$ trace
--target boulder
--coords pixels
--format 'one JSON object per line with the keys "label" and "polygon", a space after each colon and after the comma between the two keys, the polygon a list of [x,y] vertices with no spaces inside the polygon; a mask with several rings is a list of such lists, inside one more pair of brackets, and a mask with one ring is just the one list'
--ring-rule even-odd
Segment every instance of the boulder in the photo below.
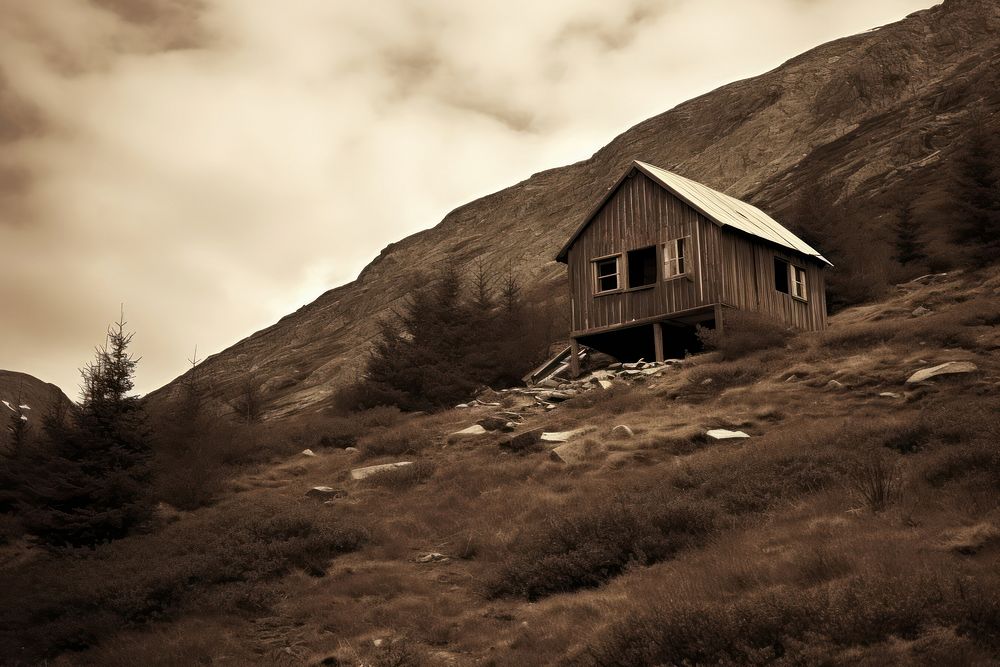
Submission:
{"label": "boulder", "polygon": [[487,433],[487,429],[477,423],[466,428],[452,433],[449,435],[449,439],[456,438],[458,439],[466,437],[474,437]]}
{"label": "boulder", "polygon": [[733,431],[725,429],[713,429],[708,431],[707,432],[707,436],[717,440],[732,439],[740,439],[749,438],[749,435],[742,431]]}
{"label": "boulder", "polygon": [[560,445],[551,450],[550,454],[550,458],[555,461],[572,465],[582,463],[589,459],[594,458],[600,451],[600,446],[596,443],[590,440],[585,439],[572,442],[568,442]]}
{"label": "boulder", "polygon": [[502,430],[506,424],[511,421],[508,417],[500,415],[493,415],[482,418],[476,423],[487,431],[493,431]]}
{"label": "boulder", "polygon": [[611,381],[603,379],[598,380],[598,384],[601,388],[605,390],[610,389],[613,385]]}
{"label": "boulder", "polygon": [[316,486],[309,489],[305,495],[308,497],[315,498],[321,500],[329,500],[335,498],[342,498],[347,496],[347,492],[342,489],[337,489],[327,486]]}
{"label": "boulder", "polygon": [[412,465],[412,461],[403,461],[370,466],[360,468],[352,469],[350,475],[353,480],[362,480],[372,475],[406,466]]}
{"label": "boulder", "polygon": [[907,384],[922,382],[934,377],[947,374],[958,374],[974,372],[978,370],[977,366],[970,362],[958,362],[952,361],[937,365],[932,367],[921,369],[913,373],[906,381]]}
{"label": "boulder", "polygon": [[621,424],[614,427],[611,432],[613,436],[629,438],[633,437],[634,433],[632,429],[627,425]]}
{"label": "boulder", "polygon": [[525,452],[539,449],[539,445],[543,433],[543,429],[539,428],[523,432],[512,436],[499,443],[500,448],[515,452]]}
{"label": "boulder", "polygon": [[507,433],[514,432],[517,427],[517,423],[512,421],[508,421],[501,427],[500,431]]}

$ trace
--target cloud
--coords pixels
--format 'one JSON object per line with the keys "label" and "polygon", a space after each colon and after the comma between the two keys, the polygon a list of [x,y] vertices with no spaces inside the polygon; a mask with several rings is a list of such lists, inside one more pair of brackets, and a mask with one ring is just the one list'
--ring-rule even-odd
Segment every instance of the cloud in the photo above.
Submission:
{"label": "cloud", "polygon": [[139,388],[148,392],[183,371],[195,343],[203,353],[214,353],[352,277],[388,243],[435,224],[452,208],[549,167],[585,158],[625,127],[726,82],[763,71],[819,42],[884,23],[930,3],[926,0],[842,0],[735,2],[723,0],[632,0],[626,3],[574,0],[457,3],[452,1],[353,3],[301,0],[278,3],[233,0],[79,0],[56,3],[0,0],[0,302],[4,309],[0,333],[0,367],[27,371],[74,391],[81,367],[124,301],[140,355]]}

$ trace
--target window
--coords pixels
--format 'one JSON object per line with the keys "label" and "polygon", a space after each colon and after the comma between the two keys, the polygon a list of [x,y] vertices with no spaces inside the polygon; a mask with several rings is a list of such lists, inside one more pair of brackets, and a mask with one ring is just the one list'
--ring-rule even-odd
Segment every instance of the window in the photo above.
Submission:
{"label": "window", "polygon": [[687,273],[687,238],[679,238],[667,242],[664,246],[664,278],[670,278],[683,275]]}
{"label": "window", "polygon": [[792,265],[792,296],[805,301],[807,298],[806,273],[804,269],[798,266]]}
{"label": "window", "polygon": [[799,266],[792,264],[775,256],[774,264],[775,290],[787,294],[804,301],[807,300],[807,275],[805,269]]}
{"label": "window", "polygon": [[627,251],[628,288],[636,288],[652,285],[656,284],[657,274],[656,246],[650,246],[644,248]]}
{"label": "window", "polygon": [[775,256],[774,261],[774,274],[775,290],[789,295],[789,263]]}
{"label": "window", "polygon": [[595,274],[595,293],[599,294],[606,292],[615,291],[619,289],[619,263],[620,255],[602,259],[593,261]]}

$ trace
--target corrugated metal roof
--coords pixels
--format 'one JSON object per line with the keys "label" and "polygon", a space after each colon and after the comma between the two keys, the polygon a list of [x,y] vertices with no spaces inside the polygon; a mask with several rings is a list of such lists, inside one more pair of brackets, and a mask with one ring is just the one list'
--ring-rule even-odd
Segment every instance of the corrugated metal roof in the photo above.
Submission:
{"label": "corrugated metal roof", "polygon": [[730,226],[747,233],[811,256],[832,266],[820,253],[758,208],[752,205],[679,175],[640,161],[635,161],[635,165],[643,172],[706,216],[721,226]]}
{"label": "corrugated metal roof", "polygon": [[[636,160],[634,166],[655,181],[720,226],[729,226],[752,235],[812,257],[831,266],[833,265],[817,251],[758,208],[702,184],[650,164]],[[620,179],[601,203],[576,231],[559,252],[557,259],[564,261],[569,248],[590,222],[593,216],[607,200],[620,184]]]}

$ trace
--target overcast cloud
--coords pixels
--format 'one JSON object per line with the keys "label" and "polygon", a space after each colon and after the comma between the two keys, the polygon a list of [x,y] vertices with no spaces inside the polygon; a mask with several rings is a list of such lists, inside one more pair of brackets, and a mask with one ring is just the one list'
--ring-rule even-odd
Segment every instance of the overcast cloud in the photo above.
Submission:
{"label": "overcast cloud", "polygon": [[450,209],[542,170],[585,158],[626,127],[730,81],[766,71],[816,44],[892,21],[932,4],[932,0],[572,0],[480,2],[386,0],[360,3],[326,0],[0,0],[0,368],[29,372],[77,396],[78,372],[123,301],[141,362],[137,389],[149,392],[182,372],[195,344],[202,355],[218,351],[351,278],[388,243],[438,222]]}

